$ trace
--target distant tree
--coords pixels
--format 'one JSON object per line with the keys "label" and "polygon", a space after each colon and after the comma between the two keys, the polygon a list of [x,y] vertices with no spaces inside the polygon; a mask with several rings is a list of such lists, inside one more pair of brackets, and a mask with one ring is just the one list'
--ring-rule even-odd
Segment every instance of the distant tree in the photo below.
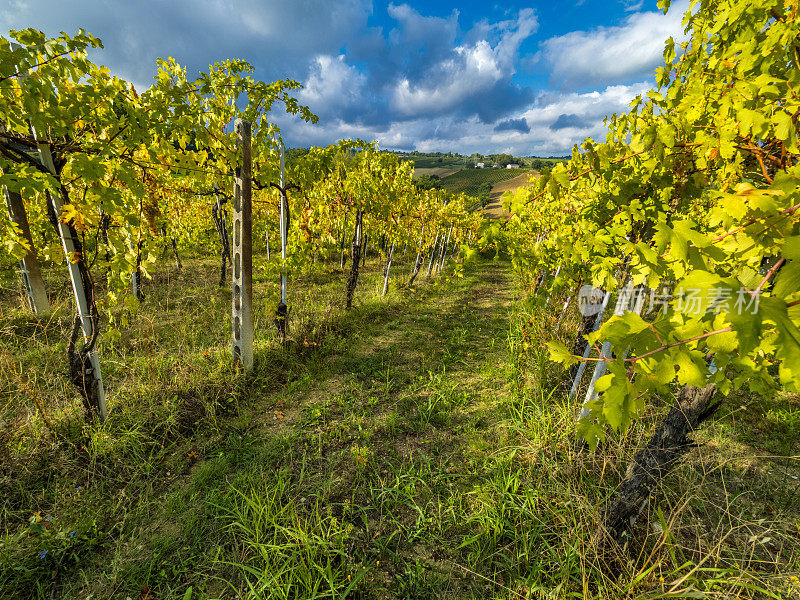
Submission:
{"label": "distant tree", "polygon": [[424,174],[415,180],[415,183],[418,188],[427,190],[432,189],[442,189],[442,184],[438,176],[434,175],[432,176],[428,174]]}
{"label": "distant tree", "polygon": [[489,201],[492,185],[487,182],[483,182],[478,188],[478,197],[480,201],[482,207],[486,207]]}
{"label": "distant tree", "polygon": [[544,169],[549,168],[549,164],[546,160],[539,158],[533,158],[531,162],[531,167],[536,170],[541,172]]}
{"label": "distant tree", "polygon": [[494,154],[489,156],[499,167],[504,168],[507,164],[516,163],[516,159],[511,155],[505,153],[501,154]]}

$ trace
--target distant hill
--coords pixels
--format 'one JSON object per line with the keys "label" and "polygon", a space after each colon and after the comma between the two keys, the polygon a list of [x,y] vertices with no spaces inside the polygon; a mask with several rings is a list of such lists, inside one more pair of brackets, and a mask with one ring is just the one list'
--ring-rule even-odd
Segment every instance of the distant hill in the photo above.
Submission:
{"label": "distant hill", "polygon": [[[407,158],[403,157],[402,160],[413,160],[416,169],[428,169],[437,168],[460,169],[465,167],[465,158],[463,157],[435,156],[426,156],[422,157]],[[474,166],[468,160],[467,165]]]}
{"label": "distant hill", "polygon": [[502,197],[505,192],[516,190],[517,188],[529,185],[529,177],[532,171],[528,171],[517,175],[518,176],[496,183],[492,188],[488,200],[484,208],[484,215],[490,218],[504,218],[509,214],[502,206]]}

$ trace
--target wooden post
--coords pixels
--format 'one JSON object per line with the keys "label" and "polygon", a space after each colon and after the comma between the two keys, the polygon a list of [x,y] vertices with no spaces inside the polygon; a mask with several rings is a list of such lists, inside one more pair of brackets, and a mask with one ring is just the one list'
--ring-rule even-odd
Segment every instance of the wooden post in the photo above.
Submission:
{"label": "wooden post", "polygon": [[251,123],[237,118],[235,128],[237,136],[237,145],[242,157],[241,166],[237,169],[234,179],[233,201],[234,215],[233,227],[234,233],[233,259],[232,314],[233,359],[235,365],[249,371],[253,365],[252,279],[252,192],[251,169]]}
{"label": "wooden post", "polygon": [[[81,271],[80,261],[72,262],[78,248],[81,247],[76,233],[70,225],[58,220],[58,231],[64,251],[77,308],[85,340],[89,341],[96,338],[95,331],[97,326],[91,308],[92,304],[91,300],[87,295],[87,284]],[[91,379],[89,386],[94,386],[101,422],[107,418],[107,409],[105,399],[105,394],[97,349],[94,347],[87,357],[91,366]],[[56,175],[56,171],[49,144],[40,143],[38,147],[41,163],[51,174]],[[53,194],[48,191],[47,196],[57,215],[63,204],[60,194]]]}
{"label": "wooden post", "polygon": [[26,255],[20,262],[23,281],[32,309],[37,316],[41,317],[47,315],[51,311],[31,234],[29,224],[21,195],[15,192],[11,192],[4,188],[9,214],[12,220],[20,229],[23,237],[31,248]]}

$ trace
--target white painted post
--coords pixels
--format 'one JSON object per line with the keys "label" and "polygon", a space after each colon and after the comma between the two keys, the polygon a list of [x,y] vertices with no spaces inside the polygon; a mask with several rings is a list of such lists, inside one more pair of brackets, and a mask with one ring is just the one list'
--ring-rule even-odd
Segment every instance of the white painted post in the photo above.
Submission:
{"label": "white painted post", "polygon": [[382,294],[382,297],[386,295],[388,288],[389,276],[395,245],[393,240],[390,250],[387,264],[386,269]]}
{"label": "white painted post", "polygon": [[[554,280],[558,277],[561,268],[561,264],[559,264],[554,274]],[[546,309],[552,296],[552,291],[548,296],[545,303],[545,307]]]}
{"label": "white painted post", "polygon": [[[622,288],[618,297],[614,312],[614,316],[621,316],[633,305],[634,309],[638,313],[641,309],[644,299],[644,293],[640,294],[641,298],[634,298],[634,289],[631,279],[627,284]],[[598,394],[595,389],[595,382],[606,373],[607,365],[605,361],[601,360],[596,364],[578,419],[588,416],[589,412],[587,405],[596,399]],[[610,342],[604,342],[601,349],[601,357],[607,357],[611,352],[612,346]]]}
{"label": "white painted post", "polygon": [[[69,225],[58,220],[58,229],[66,259],[70,278],[85,340],[90,340],[94,337],[95,325],[79,265],[71,260],[75,253],[78,245],[73,237],[73,230]],[[107,418],[107,409],[105,399],[105,395],[97,348],[95,347],[88,356],[97,385],[97,398],[101,422]],[[52,174],[57,175],[49,145],[39,142],[38,147],[41,164]],[[53,194],[48,191],[47,196],[58,216],[63,203],[60,194]]]}
{"label": "white painted post", "polygon": [[426,277],[430,276],[436,250],[438,246],[439,236],[438,231],[434,240],[433,245],[431,249],[431,253],[429,265],[427,270]]}
{"label": "white painted post", "polygon": [[281,301],[286,305],[287,295],[287,277],[285,263],[287,256],[287,239],[288,233],[287,229],[288,201],[285,190],[286,183],[285,178],[285,166],[284,147],[282,143],[280,146],[280,185],[281,189],[280,220],[281,248],[281,256],[282,260],[281,269]]}
{"label": "white painted post", "polygon": [[425,226],[423,225],[420,233],[418,245],[418,250],[416,256],[415,262],[412,266],[411,275],[413,275],[414,271],[417,267],[417,265],[420,259],[421,248],[422,242]]}
{"label": "white painted post", "polygon": [[560,329],[560,326],[564,318],[573,298],[575,294],[571,294],[573,295],[569,295],[565,301],[556,326],[555,333],[557,334]]}
{"label": "white painted post", "polygon": [[4,191],[10,217],[12,221],[18,225],[23,236],[31,248],[26,255],[19,262],[24,285],[33,312],[40,317],[47,315],[51,310],[32,239],[22,197],[19,193],[11,193],[4,187]]}
{"label": "white painted post", "polygon": [[242,157],[241,165],[237,170],[234,177],[233,202],[233,265],[232,288],[232,350],[234,365],[248,371],[253,367],[252,277],[252,208],[251,123],[237,118],[235,128],[237,136],[237,145]]}
{"label": "white painted post", "polygon": [[447,254],[447,250],[449,243],[452,231],[452,225],[448,231],[447,239],[443,246],[442,253],[441,261],[439,267],[439,272],[443,269],[445,262]]}
{"label": "white painted post", "polygon": [[[573,380],[573,383],[569,394],[569,398],[573,398],[577,392],[586,364],[585,359],[587,359],[592,349],[591,345],[587,344],[583,354],[584,361],[580,363],[580,364]],[[593,332],[598,330],[603,321],[605,312],[610,298],[610,292],[606,292],[602,303],[600,311],[597,316],[592,330]]]}

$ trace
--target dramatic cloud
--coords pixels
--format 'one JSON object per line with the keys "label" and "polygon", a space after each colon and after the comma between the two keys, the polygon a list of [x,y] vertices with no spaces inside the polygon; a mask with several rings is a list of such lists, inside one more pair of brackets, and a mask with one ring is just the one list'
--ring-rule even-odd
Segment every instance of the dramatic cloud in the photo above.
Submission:
{"label": "dramatic cloud", "polygon": [[[564,154],[585,136],[604,137],[602,121],[607,114],[625,110],[632,97],[649,89],[653,68],[660,63],[664,38],[681,35],[680,18],[689,0],[679,0],[667,16],[654,12],[639,12],[643,0],[623,0],[613,3],[618,25],[592,28],[588,16],[572,32],[538,41],[541,15],[532,8],[486,7],[485,17],[464,16],[476,7],[437,11],[437,17],[419,0],[378,5],[370,0],[192,0],[123,2],[114,0],[93,3],[77,0],[0,0],[0,32],[32,26],[51,34],[83,28],[102,38],[106,47],[91,57],[138,86],[148,86],[154,74],[156,57],[173,57],[192,74],[226,58],[244,58],[253,64],[258,79],[293,78],[305,85],[296,97],[320,117],[318,125],[305,124],[276,110],[273,116],[289,146],[325,145],[343,138],[377,139],[384,148],[488,153],[502,151],[518,154]],[[552,89],[542,89],[548,75]]]}
{"label": "dramatic cloud", "polygon": [[530,127],[524,118],[520,118],[518,119],[510,119],[500,122],[494,127],[494,131],[516,131],[524,133],[530,133]]}
{"label": "dramatic cloud", "polygon": [[259,67],[259,76],[264,79],[302,76],[306,72],[309,58],[321,54],[335,54],[364,27],[371,9],[371,0],[338,0],[335,4],[324,0],[271,0],[267,2],[255,2],[251,0],[189,0],[165,2],[159,0],[88,2],[76,0],[14,0],[9,7],[0,11],[0,31],[33,27],[54,35],[63,30],[73,34],[80,26],[104,40],[105,48],[97,58],[122,76],[139,84],[149,84],[155,71],[155,58],[171,56],[193,71],[207,69],[209,64],[229,58],[245,58]]}
{"label": "dramatic cloud", "polygon": [[394,80],[383,77],[389,92],[391,110],[403,119],[423,115],[434,116],[456,112],[461,116],[477,115],[484,121],[493,120],[507,111],[528,104],[533,98],[533,94],[511,82],[515,71],[515,62],[520,44],[537,30],[538,22],[532,9],[521,10],[516,18],[492,24],[481,22],[459,42],[457,38],[457,11],[447,19],[424,17],[407,5],[398,6],[390,5],[388,14],[397,20],[397,27],[391,30],[387,42],[387,62],[394,65]]}
{"label": "dramatic cloud", "polygon": [[569,114],[563,113],[558,117],[554,123],[550,125],[550,130],[556,130],[568,128],[573,128],[582,129],[591,125],[591,122],[587,122],[585,118],[575,114]]}
{"label": "dramatic cloud", "polygon": [[666,16],[659,12],[640,12],[626,17],[620,26],[598,28],[588,31],[574,31],[561,36],[551,38],[542,43],[538,62],[543,62],[549,71],[551,85],[563,89],[583,89],[600,84],[623,83],[644,79],[653,80],[655,68],[663,62],[664,41],[671,36],[678,40],[685,39],[681,23],[682,15],[688,8],[688,0],[682,0],[675,3]]}
{"label": "dramatic cloud", "polygon": [[320,140],[345,138],[380,139],[382,147],[406,150],[433,151],[450,151],[456,148],[463,153],[507,152],[517,155],[563,156],[569,153],[573,145],[588,137],[604,140],[605,134],[603,119],[608,115],[625,111],[633,97],[650,89],[649,84],[609,86],[603,90],[586,93],[549,93],[540,95],[533,104],[512,116],[494,123],[483,122],[476,116],[465,119],[446,115],[436,119],[419,118],[393,122],[386,127],[378,129],[341,121],[323,122],[314,126],[298,125],[293,130],[294,140],[298,145],[319,144]]}
{"label": "dramatic cloud", "polygon": [[298,93],[298,99],[301,103],[311,106],[320,117],[337,117],[347,119],[356,119],[365,101],[366,89],[366,76],[358,71],[355,67],[346,64],[344,54],[334,57],[327,55],[321,55],[316,57],[312,63],[309,75],[304,84],[304,88]]}

